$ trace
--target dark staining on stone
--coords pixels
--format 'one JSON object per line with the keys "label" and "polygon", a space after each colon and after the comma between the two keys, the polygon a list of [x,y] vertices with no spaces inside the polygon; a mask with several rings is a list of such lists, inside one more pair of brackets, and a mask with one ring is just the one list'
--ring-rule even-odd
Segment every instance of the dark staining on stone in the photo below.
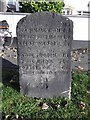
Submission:
{"label": "dark staining on stone", "polygon": [[65,28],[64,27],[63,32],[65,32]]}
{"label": "dark staining on stone", "polygon": [[46,82],[45,87],[47,90],[48,88],[48,84]]}
{"label": "dark staining on stone", "polygon": [[70,33],[70,29],[69,27],[69,31]]}
{"label": "dark staining on stone", "polygon": [[65,21],[65,26],[66,28],[67,24]]}
{"label": "dark staining on stone", "polygon": [[70,34],[68,37],[69,40],[70,36]]}
{"label": "dark staining on stone", "polygon": [[55,13],[52,13],[52,17],[54,20],[55,16]]}
{"label": "dark staining on stone", "polygon": [[71,24],[70,23],[69,21],[69,28]]}
{"label": "dark staining on stone", "polygon": [[64,35],[64,40],[66,37],[64,33]]}
{"label": "dark staining on stone", "polygon": [[46,77],[46,81],[45,88],[48,89],[48,79]]}

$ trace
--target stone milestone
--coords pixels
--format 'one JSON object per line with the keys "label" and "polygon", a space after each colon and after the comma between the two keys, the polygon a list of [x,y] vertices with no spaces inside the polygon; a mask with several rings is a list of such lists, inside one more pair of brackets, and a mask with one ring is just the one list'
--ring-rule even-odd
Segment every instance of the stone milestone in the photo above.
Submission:
{"label": "stone milestone", "polygon": [[19,70],[20,90],[21,93],[28,96],[37,97],[47,98],[59,96],[68,97],[70,96],[71,78],[71,48],[73,37],[73,25],[72,21],[65,17],[55,13],[43,12],[39,12],[41,13],[33,13],[21,19],[17,25],[17,29],[18,49],[18,58]]}

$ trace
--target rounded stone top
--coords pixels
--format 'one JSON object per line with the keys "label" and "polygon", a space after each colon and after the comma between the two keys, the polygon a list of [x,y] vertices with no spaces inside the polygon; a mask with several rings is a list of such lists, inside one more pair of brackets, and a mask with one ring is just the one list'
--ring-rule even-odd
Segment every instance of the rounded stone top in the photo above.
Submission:
{"label": "rounded stone top", "polygon": [[53,12],[49,12],[45,11],[46,12],[40,12],[32,13],[29,15],[28,15],[20,20],[17,25],[17,32],[19,27],[19,30],[22,29],[23,25],[25,29],[26,28],[37,26],[38,25],[47,26],[51,27],[49,26],[53,27],[51,26],[55,27],[53,26],[58,26],[58,27],[63,25],[64,27],[68,25],[70,26],[74,25],[73,24],[72,20],[71,20],[68,18],[59,14]]}

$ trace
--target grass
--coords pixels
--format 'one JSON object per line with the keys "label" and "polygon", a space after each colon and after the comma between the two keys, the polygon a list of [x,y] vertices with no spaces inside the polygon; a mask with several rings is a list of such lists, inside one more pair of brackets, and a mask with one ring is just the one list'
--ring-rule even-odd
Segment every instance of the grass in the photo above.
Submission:
{"label": "grass", "polygon": [[[3,93],[2,102],[3,100],[2,107],[3,114],[4,116],[8,115],[11,115],[13,112],[15,115],[19,114],[17,115],[23,116],[29,119],[34,120],[70,120],[89,120],[90,118],[89,114],[90,112],[89,106],[90,104],[90,93],[87,93],[87,84],[88,86],[88,91],[90,90],[89,88],[90,88],[89,84],[90,80],[88,76],[90,75],[86,72],[73,72],[72,75],[72,80],[73,78],[72,85],[72,90],[71,99],[63,98],[59,97],[47,99],[38,98],[34,98],[21,95],[20,92],[17,91],[18,87],[15,91],[15,88],[12,86],[16,86],[14,85],[18,83],[16,82],[10,82],[10,81],[6,84],[2,85]],[[43,104],[46,103],[48,107],[47,109],[43,109]]]}

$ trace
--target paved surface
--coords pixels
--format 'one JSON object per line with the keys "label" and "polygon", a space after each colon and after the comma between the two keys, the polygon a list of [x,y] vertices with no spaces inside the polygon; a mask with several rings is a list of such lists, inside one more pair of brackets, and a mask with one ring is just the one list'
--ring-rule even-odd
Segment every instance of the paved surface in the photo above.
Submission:
{"label": "paved surface", "polygon": [[[72,44],[72,53],[71,51],[72,59],[72,65],[71,63],[72,69],[90,70],[90,46],[89,48],[90,40],[89,42],[85,41],[73,41]],[[0,51],[0,55],[3,59],[4,57],[3,63],[3,67],[10,67],[12,66],[11,63],[15,65],[17,65],[17,46],[16,37],[12,46],[12,47],[4,49],[5,50]],[[9,44],[10,43],[5,44],[8,46]],[[7,60],[8,62],[5,61]]]}
{"label": "paved surface", "polygon": [[80,49],[89,48],[90,42],[90,41],[82,41],[78,40],[77,42],[77,40],[73,40],[72,43],[72,49]]}
{"label": "paved surface", "polygon": [[73,40],[72,45],[72,69],[77,69],[86,70],[90,70],[90,48],[89,44],[90,46],[90,41],[77,41]]}

